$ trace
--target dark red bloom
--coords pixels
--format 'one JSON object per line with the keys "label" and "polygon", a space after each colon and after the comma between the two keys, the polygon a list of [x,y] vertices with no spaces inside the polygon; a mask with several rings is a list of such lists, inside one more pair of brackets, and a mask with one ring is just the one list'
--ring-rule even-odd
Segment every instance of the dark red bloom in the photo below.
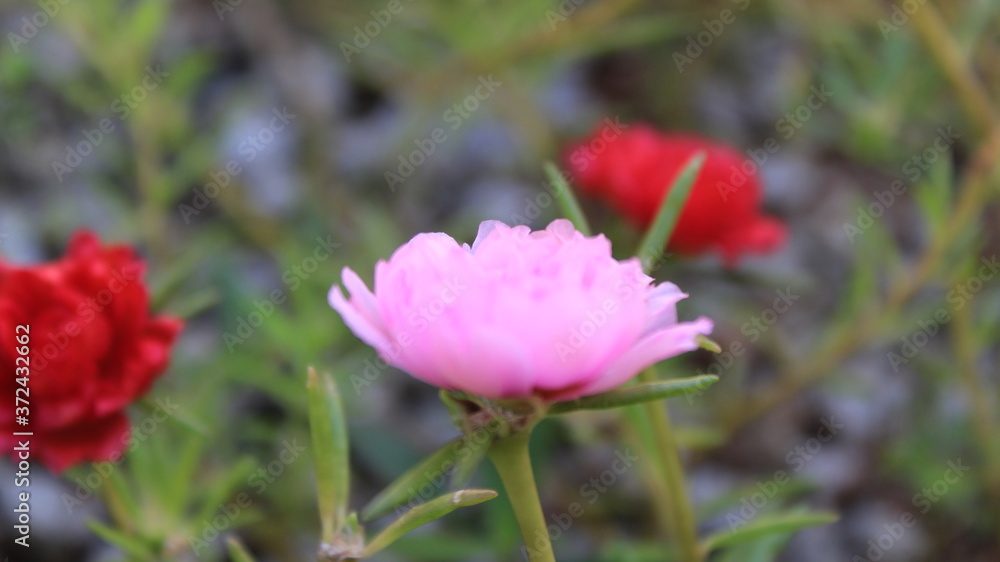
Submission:
{"label": "dark red bloom", "polygon": [[[149,316],[149,293],[143,282],[145,265],[131,247],[120,245],[103,247],[96,236],[83,230],[74,236],[66,254],[61,260],[30,267],[20,267],[0,261],[0,397],[0,446],[10,455],[18,441],[11,433],[29,431],[30,455],[56,473],[81,462],[110,460],[123,452],[129,442],[129,424],[124,409],[144,393],[168,365],[171,348],[183,325],[179,319]],[[23,365],[16,335],[25,334],[18,326],[28,326],[29,373],[26,392],[19,394],[27,400],[29,426],[18,425],[16,418],[24,413],[24,402],[15,404],[15,391],[22,387],[16,367]]]}
{"label": "dark red bloom", "polygon": [[743,253],[765,253],[778,249],[786,238],[784,225],[773,218],[760,214],[761,190],[756,171],[756,164],[730,147],[696,136],[663,134],[645,125],[634,125],[627,127],[607,121],[589,138],[573,146],[567,151],[566,158],[570,172],[581,191],[599,197],[639,227],[646,228],[651,224],[664,198],[686,162],[698,151],[704,151],[707,157],[667,247],[680,254],[693,255],[713,251],[719,251],[727,265],[734,266]]}

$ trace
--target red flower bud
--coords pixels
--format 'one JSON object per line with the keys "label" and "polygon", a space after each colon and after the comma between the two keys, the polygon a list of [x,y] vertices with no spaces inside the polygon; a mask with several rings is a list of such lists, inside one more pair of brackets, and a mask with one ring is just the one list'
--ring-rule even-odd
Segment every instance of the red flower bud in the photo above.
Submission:
{"label": "red flower bud", "polygon": [[668,244],[670,250],[686,256],[718,251],[727,265],[733,267],[743,253],[766,253],[776,250],[784,243],[786,232],[783,223],[760,213],[761,193],[756,164],[730,147],[696,136],[662,134],[646,125],[635,125],[625,128],[609,121],[596,130],[590,138],[570,147],[566,154],[568,168],[580,190],[603,200],[639,227],[646,228],[651,224],[671,186],[689,159],[700,151],[706,152],[706,159]]}

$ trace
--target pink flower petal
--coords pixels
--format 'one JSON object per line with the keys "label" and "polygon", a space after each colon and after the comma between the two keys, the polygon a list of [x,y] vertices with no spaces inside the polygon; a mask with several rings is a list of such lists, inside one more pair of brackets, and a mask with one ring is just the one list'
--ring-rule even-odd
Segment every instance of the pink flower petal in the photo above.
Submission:
{"label": "pink flower petal", "polygon": [[380,326],[371,320],[357,307],[352,302],[347,300],[339,286],[334,285],[328,293],[328,300],[331,307],[339,313],[350,330],[360,339],[380,352],[389,349],[389,338],[381,331]]}
{"label": "pink flower petal", "polygon": [[710,334],[714,325],[711,320],[702,317],[692,322],[680,323],[644,337],[609,366],[602,376],[591,385],[585,388],[580,395],[595,394],[616,388],[631,379],[644,369],[660,361],[698,348],[696,336]]}

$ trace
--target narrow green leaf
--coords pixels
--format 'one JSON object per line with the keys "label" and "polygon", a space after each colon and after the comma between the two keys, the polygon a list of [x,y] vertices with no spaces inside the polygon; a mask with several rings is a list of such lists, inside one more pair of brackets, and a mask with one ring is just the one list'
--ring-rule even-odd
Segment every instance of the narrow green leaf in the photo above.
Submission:
{"label": "narrow green leaf", "polygon": [[549,409],[549,414],[562,414],[579,410],[590,410],[615,408],[677,396],[703,389],[718,381],[718,377],[714,375],[700,375],[693,377],[667,380],[629,386],[624,387],[604,393],[585,397],[575,400],[557,403]]}
{"label": "narrow green leaf", "polygon": [[565,217],[569,219],[575,226],[578,231],[587,236],[591,236],[591,230],[587,220],[567,180],[561,171],[552,162],[545,162],[544,169],[546,174],[552,186],[556,191],[555,197],[559,204]]}
{"label": "narrow green leaf", "polygon": [[129,536],[122,532],[106,525],[96,520],[88,520],[86,523],[87,527],[97,535],[107,542],[122,549],[124,552],[138,559],[149,559],[152,553],[148,545],[138,537]]}
{"label": "narrow green leaf", "polygon": [[792,533],[807,527],[831,524],[840,519],[837,514],[829,512],[807,512],[805,513],[760,517],[755,521],[737,529],[716,534],[708,537],[703,541],[702,547],[705,554],[717,549],[753,541],[767,536],[781,534]]}
{"label": "narrow green leaf", "polygon": [[465,413],[465,409],[459,399],[453,395],[451,391],[441,389],[439,396],[449,413],[451,419],[455,426],[461,429],[463,422]]}
{"label": "narrow green leaf", "polygon": [[338,390],[331,376],[326,372],[320,378],[311,366],[308,370],[307,391],[314,460],[319,498],[319,507],[322,525],[322,541],[330,544],[347,520],[347,506],[349,498],[349,472],[348,439],[345,419]]}
{"label": "narrow green leaf", "polygon": [[914,186],[908,186],[921,211],[930,225],[932,234],[940,232],[945,225],[953,207],[954,179],[954,168],[951,155],[946,153],[941,156],[936,164],[931,167],[925,180]]}
{"label": "narrow green leaf", "polygon": [[451,486],[457,488],[466,485],[471,478],[474,472],[486,457],[490,447],[495,439],[496,434],[502,427],[491,424],[465,436],[465,441],[459,449],[459,453],[457,465],[452,475]]}
{"label": "narrow green leaf", "polygon": [[[215,479],[199,499],[203,500],[197,514],[192,520],[199,521],[212,518],[220,508],[240,486],[245,484],[249,476],[258,466],[254,459],[245,456],[239,460],[236,465],[228,469],[220,476]],[[246,511],[237,516],[237,521],[244,522]]]}
{"label": "narrow green leaf", "polygon": [[700,334],[696,336],[696,340],[700,347],[711,352],[716,353],[721,353],[722,349],[720,345],[716,342],[705,336]]}
{"label": "narrow green leaf", "polygon": [[165,495],[168,499],[166,506],[167,511],[178,520],[183,520],[190,499],[189,494],[185,493],[190,487],[192,482],[197,481],[197,474],[199,463],[205,450],[206,440],[197,435],[188,434],[185,441],[176,453],[176,459],[171,476],[163,485],[165,490]]}
{"label": "narrow green leaf", "polygon": [[129,16],[128,28],[133,44],[141,46],[144,51],[149,48],[159,35],[163,33],[170,6],[170,2],[163,2],[156,0],[145,0],[137,5]]}
{"label": "narrow green leaf", "polygon": [[492,499],[497,496],[497,492],[490,490],[463,490],[441,496],[411,509],[391,524],[368,544],[363,553],[364,558],[370,556],[386,547],[405,534],[423,525],[438,519],[450,513],[460,507],[472,506]]}
{"label": "narrow green leaf", "polygon": [[107,485],[110,487],[105,498],[106,506],[117,521],[139,521],[141,516],[139,506],[131,488],[122,473],[121,469],[113,469],[107,479]]}
{"label": "narrow green leaf", "polygon": [[254,558],[249,553],[238,539],[234,536],[229,536],[226,540],[229,554],[233,562],[255,562]]}
{"label": "narrow green leaf", "polygon": [[465,439],[464,435],[449,442],[399,477],[372,499],[362,510],[361,515],[366,522],[379,518],[398,506],[406,504],[419,495],[418,489],[429,483],[433,486],[433,482],[438,475],[445,476],[456,466],[456,459]]}
{"label": "narrow green leaf", "polygon": [[649,272],[665,248],[696,179],[706,159],[706,155],[702,150],[689,159],[671,186],[653,223],[643,239],[636,253],[640,258],[645,271]]}
{"label": "narrow green leaf", "polygon": [[779,554],[791,540],[792,535],[772,535],[751,542],[742,544],[735,548],[726,549],[717,562],[772,562],[777,559]]}
{"label": "narrow green leaf", "polygon": [[178,297],[166,310],[173,315],[184,319],[188,319],[192,318],[211,307],[220,303],[221,297],[218,291],[212,288],[196,291],[182,297]]}

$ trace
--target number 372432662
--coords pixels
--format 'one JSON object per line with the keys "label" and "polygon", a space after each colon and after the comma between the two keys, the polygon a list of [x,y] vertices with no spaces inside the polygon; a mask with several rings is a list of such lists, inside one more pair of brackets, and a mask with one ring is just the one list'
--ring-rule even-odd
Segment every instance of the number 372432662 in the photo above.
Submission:
{"label": "number 372432662", "polygon": [[14,349],[16,353],[15,362],[15,379],[18,386],[15,392],[15,415],[18,425],[28,425],[29,410],[29,399],[30,392],[29,385],[30,365],[30,327],[26,325],[18,325],[15,329],[15,338],[18,346]]}

